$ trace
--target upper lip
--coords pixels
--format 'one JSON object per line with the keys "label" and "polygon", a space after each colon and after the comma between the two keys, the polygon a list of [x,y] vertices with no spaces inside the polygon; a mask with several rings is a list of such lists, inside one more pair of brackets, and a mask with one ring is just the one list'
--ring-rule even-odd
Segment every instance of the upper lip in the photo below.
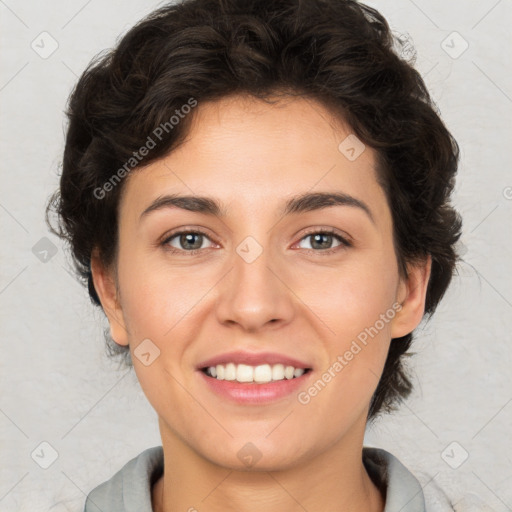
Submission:
{"label": "upper lip", "polygon": [[200,369],[218,365],[219,364],[224,365],[228,363],[240,364],[244,364],[252,366],[256,366],[266,364],[272,365],[277,364],[282,364],[286,366],[292,366],[295,368],[312,368],[309,364],[292,357],[282,354],[270,352],[260,352],[258,353],[242,351],[231,351],[233,352],[224,353],[205,360],[199,364],[197,368]]}

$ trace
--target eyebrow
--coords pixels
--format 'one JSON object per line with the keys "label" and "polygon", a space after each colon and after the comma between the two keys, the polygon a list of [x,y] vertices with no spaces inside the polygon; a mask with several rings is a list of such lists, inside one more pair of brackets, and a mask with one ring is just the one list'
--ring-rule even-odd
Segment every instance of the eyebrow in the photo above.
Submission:
{"label": "eyebrow", "polygon": [[[345,193],[327,193],[318,192],[314,193],[306,193],[293,197],[286,202],[281,212],[282,216],[323,209],[334,206],[346,206],[358,208],[365,212],[373,224],[375,224],[375,219],[368,205],[361,200]],[[161,196],[155,199],[141,214],[140,219],[155,211],[167,208],[177,208],[185,210],[223,218],[227,217],[227,210],[225,206],[213,198],[204,196],[189,196],[174,194]]]}

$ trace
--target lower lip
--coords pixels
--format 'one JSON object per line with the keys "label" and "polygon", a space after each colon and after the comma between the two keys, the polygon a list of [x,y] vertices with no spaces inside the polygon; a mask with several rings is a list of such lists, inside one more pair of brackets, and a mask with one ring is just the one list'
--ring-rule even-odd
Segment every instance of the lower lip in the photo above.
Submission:
{"label": "lower lip", "polygon": [[253,383],[240,383],[236,381],[232,381],[220,380],[207,376],[204,372],[199,370],[200,375],[212,391],[239,404],[264,404],[272,402],[288,396],[293,393],[307,381],[312,371],[310,370],[298,378],[280,380],[263,384]]}

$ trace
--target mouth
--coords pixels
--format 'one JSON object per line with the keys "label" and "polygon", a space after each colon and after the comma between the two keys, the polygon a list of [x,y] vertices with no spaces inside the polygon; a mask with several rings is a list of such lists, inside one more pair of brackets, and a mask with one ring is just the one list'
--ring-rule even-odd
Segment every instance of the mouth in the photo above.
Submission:
{"label": "mouth", "polygon": [[297,379],[312,371],[312,368],[307,368],[295,367],[291,365],[285,365],[280,363],[271,365],[269,364],[263,364],[255,366],[244,364],[227,363],[204,367],[199,369],[208,377],[220,381],[231,381],[242,384],[266,384],[274,382],[284,381]]}
{"label": "mouth", "polygon": [[201,377],[200,381],[206,385],[206,389],[224,400],[241,405],[266,405],[283,400],[289,400],[298,389],[307,385],[314,373],[310,358],[300,359],[288,355],[284,353],[270,352],[253,352],[236,350],[228,353],[219,354],[201,362],[196,367],[196,374]]}
{"label": "mouth", "polygon": [[197,373],[208,390],[221,399],[242,406],[264,406],[284,400],[288,400],[296,394],[300,388],[307,386],[313,372],[312,368],[301,368],[279,363],[271,365],[267,363],[255,366],[243,364],[227,363],[198,368]]}

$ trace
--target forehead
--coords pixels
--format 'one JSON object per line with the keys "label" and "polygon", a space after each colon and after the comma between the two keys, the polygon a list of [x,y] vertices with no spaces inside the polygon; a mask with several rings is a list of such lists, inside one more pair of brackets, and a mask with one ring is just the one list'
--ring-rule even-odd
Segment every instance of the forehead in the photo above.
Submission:
{"label": "forehead", "polygon": [[132,173],[126,185],[124,201],[131,203],[130,211],[142,211],[152,199],[166,193],[194,194],[219,198],[223,204],[228,204],[253,211],[281,206],[283,198],[302,193],[329,190],[349,194],[375,204],[376,214],[382,213],[384,194],[377,182],[374,151],[360,142],[340,117],[335,116],[320,103],[308,98],[286,98],[271,104],[247,95],[235,95],[216,101],[201,103],[196,107],[188,135],[184,143],[164,158]]}
{"label": "forehead", "polygon": [[[229,149],[229,157],[244,159],[245,152],[259,153],[261,162],[270,161],[275,164],[281,160],[283,168],[294,162],[302,162],[306,165],[323,165],[330,157],[333,162],[338,158],[340,140],[351,134],[351,130],[339,116],[334,115],[324,106],[313,98],[295,97],[270,98],[271,103],[244,94],[228,96],[219,100],[200,104],[195,113],[189,136],[188,151],[198,151],[198,158],[204,152],[210,156],[216,153],[221,157],[217,148],[221,143],[223,151]],[[369,151],[364,160],[373,168],[373,154]],[[254,166],[258,162],[251,162]]]}

